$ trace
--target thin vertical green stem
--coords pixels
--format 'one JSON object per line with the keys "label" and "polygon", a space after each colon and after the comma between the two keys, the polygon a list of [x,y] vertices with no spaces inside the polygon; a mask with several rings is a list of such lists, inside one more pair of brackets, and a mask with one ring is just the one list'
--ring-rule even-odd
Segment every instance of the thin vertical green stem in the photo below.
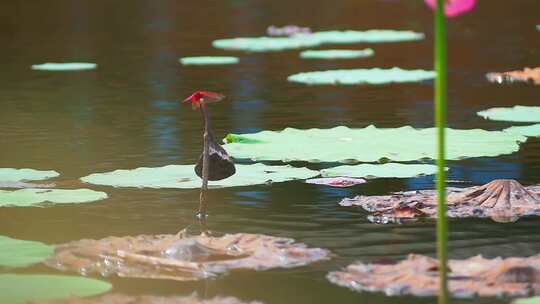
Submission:
{"label": "thin vertical green stem", "polygon": [[446,178],[445,165],[445,135],[447,104],[447,48],[446,29],[444,11],[444,0],[437,0],[435,16],[435,69],[437,74],[435,84],[435,121],[437,129],[437,178],[436,182],[438,197],[437,212],[438,216],[437,221],[437,254],[439,262],[439,289],[438,304],[446,304],[448,300],[447,271],[447,228],[445,197],[445,182]]}

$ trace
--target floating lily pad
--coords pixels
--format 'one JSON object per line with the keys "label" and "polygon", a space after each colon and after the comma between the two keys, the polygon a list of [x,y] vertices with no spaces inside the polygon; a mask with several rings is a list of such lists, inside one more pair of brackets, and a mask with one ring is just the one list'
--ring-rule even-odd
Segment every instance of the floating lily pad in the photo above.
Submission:
{"label": "floating lily pad", "polygon": [[[515,180],[495,180],[485,185],[466,188],[447,188],[447,216],[458,218],[477,217],[482,218],[489,217],[498,222],[512,222],[524,216],[540,216],[540,186],[523,187]],[[437,202],[436,190],[417,190],[415,191],[399,192],[391,195],[375,196],[360,196],[350,199],[344,199],[339,204],[343,206],[359,206],[368,211],[374,213],[368,219],[378,223],[399,222],[399,220],[423,217],[435,218],[437,214],[436,208]]]}
{"label": "floating lily pad", "polygon": [[51,246],[39,242],[14,239],[0,235],[0,253],[0,266],[11,267],[25,267],[41,261],[45,259],[53,252],[54,248]]}
{"label": "floating lily pad", "polygon": [[57,246],[54,256],[45,262],[49,266],[62,270],[79,271],[83,270],[87,273],[95,273],[104,275],[113,274],[123,277],[166,279],[182,281],[190,281],[208,278],[233,270],[263,270],[275,268],[288,268],[301,266],[329,258],[329,251],[318,248],[309,248],[301,243],[296,243],[292,239],[253,234],[238,233],[215,237],[203,235],[196,236],[176,235],[142,235],[134,237],[109,237],[99,240],[81,240]]}
{"label": "floating lily pad", "polygon": [[237,57],[225,56],[200,56],[196,57],[184,57],[179,60],[182,65],[222,65],[235,64],[239,62],[239,60]]}
{"label": "floating lily pad", "polygon": [[73,62],[75,63],[49,63],[39,64],[33,65],[31,66],[32,70],[51,71],[67,71],[90,70],[95,69],[97,68],[97,64],[93,63],[77,62]]}
{"label": "floating lily pad", "polygon": [[299,34],[288,37],[252,37],[244,38],[222,39],[216,40],[212,43],[215,48],[230,50],[238,50],[254,52],[276,51],[318,46],[324,44],[342,44],[365,43],[376,43],[406,41],[412,41],[424,39],[424,34],[410,31],[382,30],[369,30],[367,31],[326,31],[316,32],[309,34]]}
{"label": "floating lily pad", "polygon": [[493,120],[505,121],[518,122],[540,122],[540,106],[518,106],[511,107],[506,107],[492,108],[476,113],[480,116],[486,119]]}
{"label": "floating lily pad", "polygon": [[322,170],[321,175],[325,177],[345,176],[348,177],[379,178],[406,178],[419,176],[436,174],[438,168],[434,165],[424,164],[406,164],[388,163],[386,164],[372,164],[350,165],[340,166]]}
{"label": "floating lily pad", "polygon": [[51,178],[56,177],[60,175],[58,172],[50,170],[42,170],[26,169],[4,168],[0,168],[0,182],[12,182],[29,181],[42,180]]}
{"label": "floating lily pad", "polygon": [[512,304],[540,304],[540,296],[536,297],[526,298],[518,299],[512,302]]}
{"label": "floating lily pad", "polygon": [[[488,259],[478,256],[463,260],[449,260],[448,287],[449,292],[452,296],[460,298],[471,298],[475,296],[489,297],[522,296],[540,293],[540,255],[529,257],[517,257]],[[438,292],[439,287],[438,278],[438,270],[439,264],[437,260],[427,256],[410,254],[406,260],[394,263],[388,262],[367,264],[359,262],[353,264],[340,271],[332,272],[326,277],[333,283],[356,291],[377,292],[383,292],[389,296],[413,295],[418,296],[435,296]]]}
{"label": "floating lily pad", "polygon": [[303,83],[311,85],[350,85],[365,84],[376,85],[388,83],[396,83],[419,82],[435,78],[435,71],[417,70],[404,70],[397,67],[389,69],[382,69],[378,68],[366,69],[352,69],[334,70],[307,72],[295,74],[288,77],[288,81],[293,82]]}
{"label": "floating lily pad", "polygon": [[147,295],[137,295],[137,296],[121,294],[106,294],[100,297],[84,298],[72,298],[60,300],[40,301],[32,301],[27,304],[263,304],[257,301],[245,302],[233,297],[222,297],[218,296],[210,299],[202,299],[195,295],[179,297],[180,296],[171,296],[167,297]]}
{"label": "floating lily pad", "polygon": [[368,182],[364,179],[353,178],[347,177],[326,177],[324,178],[320,178],[310,179],[306,180],[306,183],[311,184],[325,185],[333,187],[350,187],[355,185],[362,184]]}
{"label": "floating lily pad", "polygon": [[[202,183],[201,179],[195,174],[193,165],[168,165],[168,166],[152,168],[139,168],[131,170],[120,170],[104,173],[97,173],[81,178],[83,182],[87,183],[120,187],[157,188],[181,188],[185,189],[200,188]],[[209,188],[216,188],[253,185],[275,182],[283,182],[298,179],[304,179],[317,176],[320,172],[303,168],[297,168],[290,166],[270,166],[259,163],[250,165],[236,164],[236,174],[228,178],[217,181],[209,181]]]}
{"label": "floating lily pad", "polygon": [[44,203],[62,204],[69,203],[87,203],[105,199],[108,197],[106,193],[87,189],[77,189],[73,190],[63,189],[36,189],[31,188],[27,189],[23,189],[12,191],[0,190],[0,207],[12,206],[23,207],[35,206]]}
{"label": "floating lily pad", "polygon": [[487,73],[486,77],[488,81],[496,83],[508,83],[521,82],[533,84],[540,85],[540,67],[535,68],[526,68],[523,70],[519,70],[499,73],[495,72]]}
{"label": "floating lily pad", "polygon": [[345,59],[362,58],[369,57],[374,55],[374,51],[372,49],[356,50],[343,50],[339,49],[337,50],[307,50],[300,53],[300,58],[311,59]]}
{"label": "floating lily pad", "polygon": [[540,124],[534,124],[536,125],[522,126],[513,126],[506,129],[504,129],[504,131],[510,133],[517,134],[529,137],[539,137],[540,135]]}
{"label": "floating lily pad", "polygon": [[[412,161],[425,158],[430,159],[436,159],[437,155],[435,150],[436,132],[435,128],[417,129],[408,126],[397,128],[377,128],[371,125],[365,128],[353,129],[341,126],[329,129],[302,129],[287,128],[282,131],[262,131],[257,133],[240,135],[230,134],[224,139],[229,143],[223,146],[233,158],[261,160],[303,161],[342,162],[353,160],[368,162],[375,162],[384,158],[395,161]],[[501,131],[489,131],[477,129],[463,130],[448,128],[447,133],[447,158],[452,160],[472,157],[495,156],[513,153],[519,150],[519,143],[526,141],[526,137]]]}
{"label": "floating lily pad", "polygon": [[0,181],[0,188],[13,188],[17,189],[30,188],[51,188],[55,186],[56,185],[52,183],[50,184],[38,184],[34,183],[18,182],[10,182]]}
{"label": "floating lily pad", "polygon": [[102,281],[87,278],[70,276],[50,275],[9,274],[0,274],[0,302],[8,304],[21,304],[31,300],[41,300],[66,298],[74,296],[82,297],[95,295],[109,291],[112,287],[109,283]]}
{"label": "floating lily pad", "polygon": [[284,50],[295,49],[318,46],[321,42],[310,35],[306,35],[301,37],[260,37],[244,38],[222,39],[213,41],[212,45],[216,48],[227,50],[236,50],[254,52],[283,51]]}

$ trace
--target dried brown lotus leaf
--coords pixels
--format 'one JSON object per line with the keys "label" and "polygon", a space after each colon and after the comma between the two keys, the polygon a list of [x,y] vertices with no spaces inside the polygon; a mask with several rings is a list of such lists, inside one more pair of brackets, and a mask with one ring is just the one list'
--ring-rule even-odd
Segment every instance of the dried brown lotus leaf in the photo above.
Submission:
{"label": "dried brown lotus leaf", "polygon": [[225,235],[221,237],[204,236],[162,235],[145,235],[121,237],[109,237],[99,240],[80,240],[57,246],[54,255],[44,263],[50,266],[62,270],[77,271],[83,274],[97,273],[103,275],[115,274],[122,277],[168,279],[182,281],[197,280],[215,276],[232,270],[241,269],[263,270],[277,267],[287,268],[301,266],[321,260],[329,259],[330,254],[328,250],[317,248],[309,248],[301,243],[295,243],[292,239],[253,234],[238,233]]}
{"label": "dried brown lotus leaf", "polygon": [[539,85],[540,85],[540,67],[532,68],[527,68],[527,67],[522,70],[518,70],[499,73],[495,72],[487,73],[486,76],[489,82],[502,83],[524,82]]}
{"label": "dried brown lotus leaf", "polygon": [[[209,155],[209,175],[208,179],[211,181],[215,181],[224,179],[230,177],[236,173],[236,169],[234,163],[232,159],[224,149],[219,144],[215,142],[214,138],[211,132],[209,134],[209,143],[208,147]],[[202,152],[199,158],[195,167],[195,172],[202,180],[203,155]]]}
{"label": "dried brown lotus leaf", "polygon": [[248,302],[244,302],[233,297],[216,297],[209,299],[201,299],[195,295],[179,297],[166,297],[146,295],[132,296],[121,294],[107,294],[100,297],[88,298],[76,298],[74,297],[60,300],[38,301],[30,301],[29,304],[261,304],[261,302],[256,301]]}
{"label": "dried brown lotus leaf", "polygon": [[[523,296],[540,293],[540,255],[529,257],[517,257],[488,259],[478,256],[463,260],[449,260],[448,284],[450,293],[455,297],[491,296]],[[438,261],[432,257],[410,254],[407,259],[395,264],[382,264],[374,263],[370,264],[358,263],[352,264],[341,271],[331,272],[327,277],[333,283],[358,291],[370,291],[383,292],[390,296],[402,295],[433,296],[437,294],[438,286]]]}
{"label": "dried brown lotus leaf", "polygon": [[[498,222],[513,222],[523,216],[540,215],[540,185],[524,187],[515,180],[495,180],[485,185],[466,188],[447,188],[447,216],[456,218],[475,217],[489,217]],[[346,198],[339,203],[343,206],[360,206],[366,210],[373,213],[372,220],[379,223],[392,222],[398,219],[425,217],[436,217],[436,190],[419,190],[415,191],[398,192],[392,195],[376,196],[360,196],[350,199]]]}
{"label": "dried brown lotus leaf", "polygon": [[107,295],[97,298],[85,299],[87,298],[74,298],[52,301],[41,301],[31,302],[28,304],[105,304],[241,304],[245,303],[254,304],[258,304],[261,302],[243,302],[235,298],[229,297],[217,297],[207,300],[198,298],[194,296],[186,297],[169,297],[147,296],[130,296],[118,294],[110,294],[112,295]]}

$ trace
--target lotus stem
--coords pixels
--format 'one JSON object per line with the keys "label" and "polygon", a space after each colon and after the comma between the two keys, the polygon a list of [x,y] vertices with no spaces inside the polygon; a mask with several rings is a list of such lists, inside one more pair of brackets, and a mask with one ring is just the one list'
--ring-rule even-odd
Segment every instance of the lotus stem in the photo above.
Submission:
{"label": "lotus stem", "polygon": [[200,110],[203,116],[204,125],[203,144],[203,153],[202,176],[202,183],[200,195],[200,202],[198,211],[197,216],[203,223],[206,219],[207,209],[207,194],[209,174],[209,144],[210,138],[209,131],[209,119],[205,104],[204,102],[200,102]]}
{"label": "lotus stem", "polygon": [[446,174],[445,170],[445,135],[447,103],[447,44],[444,11],[444,0],[437,0],[435,15],[435,68],[436,72],[435,89],[435,120],[437,131],[437,177],[436,182],[438,198],[437,203],[437,255],[439,262],[439,283],[438,304],[448,304],[447,262],[447,232],[448,228],[447,225],[445,199],[446,192],[445,187]]}

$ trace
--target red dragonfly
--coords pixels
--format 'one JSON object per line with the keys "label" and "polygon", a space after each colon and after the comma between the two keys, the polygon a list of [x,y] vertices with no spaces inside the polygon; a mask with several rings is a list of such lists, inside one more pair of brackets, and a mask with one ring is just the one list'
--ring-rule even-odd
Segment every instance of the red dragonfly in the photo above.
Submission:
{"label": "red dragonfly", "polygon": [[213,92],[205,91],[196,91],[190,96],[183,100],[182,103],[191,102],[192,106],[194,110],[199,108],[201,102],[207,103],[211,103],[220,101],[225,98],[225,96],[221,94]]}

